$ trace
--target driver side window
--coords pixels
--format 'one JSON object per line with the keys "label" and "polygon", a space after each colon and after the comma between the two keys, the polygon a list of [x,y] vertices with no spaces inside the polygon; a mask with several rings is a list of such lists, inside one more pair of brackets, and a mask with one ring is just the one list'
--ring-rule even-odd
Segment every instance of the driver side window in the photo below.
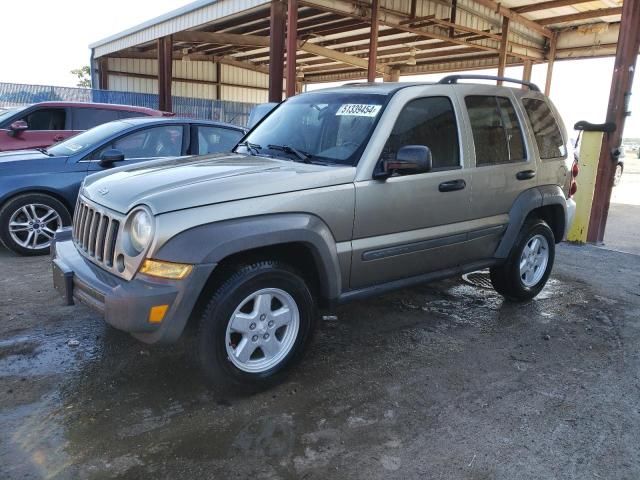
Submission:
{"label": "driver side window", "polygon": [[115,149],[120,151],[125,155],[125,160],[129,159],[180,156],[182,151],[183,130],[183,126],[179,125],[165,125],[137,131],[125,135],[95,151],[91,156],[90,160],[99,160],[105,151],[111,149]]}
{"label": "driver side window", "polygon": [[451,100],[446,97],[430,97],[413,100],[407,103],[401,112],[383,150],[382,160],[394,160],[400,147],[411,145],[423,145],[429,147],[432,154],[433,170],[443,170],[460,168],[460,158],[457,123]]}

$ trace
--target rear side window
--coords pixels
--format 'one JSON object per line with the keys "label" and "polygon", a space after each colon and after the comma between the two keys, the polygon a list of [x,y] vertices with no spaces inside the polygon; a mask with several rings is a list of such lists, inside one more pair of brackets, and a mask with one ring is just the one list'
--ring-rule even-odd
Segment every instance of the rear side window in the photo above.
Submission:
{"label": "rear side window", "polygon": [[448,169],[460,167],[458,133],[456,119],[451,101],[446,97],[429,97],[414,100],[407,103],[401,112],[387,141],[382,154],[383,158],[389,160],[394,159],[399,149],[404,146],[411,145],[423,145],[429,147],[432,153],[433,169]]}
{"label": "rear side window", "polygon": [[116,110],[89,108],[73,108],[72,130],[87,130],[96,126],[118,119],[118,111]]}
{"label": "rear side window", "polygon": [[465,96],[465,102],[471,123],[476,156],[476,166],[485,166],[513,162],[523,161],[526,156],[521,128],[514,108],[510,100],[506,97],[486,96]]}
{"label": "rear side window", "polygon": [[64,130],[65,128],[66,113],[65,109],[49,108],[35,110],[22,119],[28,124],[29,130]]}
{"label": "rear side window", "polygon": [[524,98],[522,102],[532,127],[535,137],[541,159],[548,159],[562,157],[566,157],[566,147],[556,119],[546,102],[542,100],[529,98]]}
{"label": "rear side window", "polygon": [[242,132],[226,128],[201,126],[198,126],[198,154],[201,155],[212,153],[229,152],[238,142],[242,138],[243,134]]}

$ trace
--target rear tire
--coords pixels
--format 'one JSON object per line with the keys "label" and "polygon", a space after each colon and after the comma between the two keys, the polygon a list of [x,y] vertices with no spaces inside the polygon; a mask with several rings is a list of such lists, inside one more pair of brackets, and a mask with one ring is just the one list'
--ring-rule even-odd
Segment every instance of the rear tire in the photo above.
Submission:
{"label": "rear tire", "polygon": [[15,197],[8,201],[0,210],[0,240],[6,248],[19,255],[31,256],[48,254],[51,241],[57,228],[71,224],[71,215],[64,204],[50,195],[38,193],[27,193]]}
{"label": "rear tire", "polygon": [[532,299],[544,288],[552,269],[555,256],[555,239],[552,231],[545,221],[537,219],[526,221],[505,263],[490,269],[490,276],[492,284],[496,291],[508,299],[520,302]]}
{"label": "rear tire", "polygon": [[315,303],[311,292],[302,276],[289,266],[281,262],[269,260],[236,267],[233,272],[214,293],[201,319],[196,340],[198,357],[201,368],[211,382],[243,391],[257,391],[266,389],[281,381],[289,371],[300,359],[311,338],[316,322]]}

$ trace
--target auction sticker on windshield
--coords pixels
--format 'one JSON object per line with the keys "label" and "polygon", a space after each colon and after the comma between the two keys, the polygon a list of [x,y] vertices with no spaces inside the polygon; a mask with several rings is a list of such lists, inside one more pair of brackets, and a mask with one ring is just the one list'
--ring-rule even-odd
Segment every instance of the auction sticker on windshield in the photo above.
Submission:
{"label": "auction sticker on windshield", "polygon": [[336,113],[337,116],[352,116],[375,117],[381,108],[381,105],[357,104],[343,104]]}

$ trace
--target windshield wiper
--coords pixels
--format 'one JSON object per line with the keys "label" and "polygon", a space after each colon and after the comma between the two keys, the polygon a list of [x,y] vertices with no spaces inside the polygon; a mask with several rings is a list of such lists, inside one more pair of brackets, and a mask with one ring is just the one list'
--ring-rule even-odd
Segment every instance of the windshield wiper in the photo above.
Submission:
{"label": "windshield wiper", "polygon": [[35,148],[35,150],[39,151],[39,152],[44,154],[50,157],[54,156],[52,155],[54,154],[49,153],[46,148],[41,148],[41,147],[39,148]]}
{"label": "windshield wiper", "polygon": [[256,155],[258,154],[260,149],[262,149],[261,145],[253,143],[246,141],[245,141],[238,143],[237,147],[238,146],[242,146],[246,148],[252,154]]}
{"label": "windshield wiper", "polygon": [[305,163],[312,163],[310,159],[312,155],[301,151],[291,146],[287,145],[280,145],[268,144],[267,148],[275,150],[279,150],[287,153],[294,154],[301,161]]}

